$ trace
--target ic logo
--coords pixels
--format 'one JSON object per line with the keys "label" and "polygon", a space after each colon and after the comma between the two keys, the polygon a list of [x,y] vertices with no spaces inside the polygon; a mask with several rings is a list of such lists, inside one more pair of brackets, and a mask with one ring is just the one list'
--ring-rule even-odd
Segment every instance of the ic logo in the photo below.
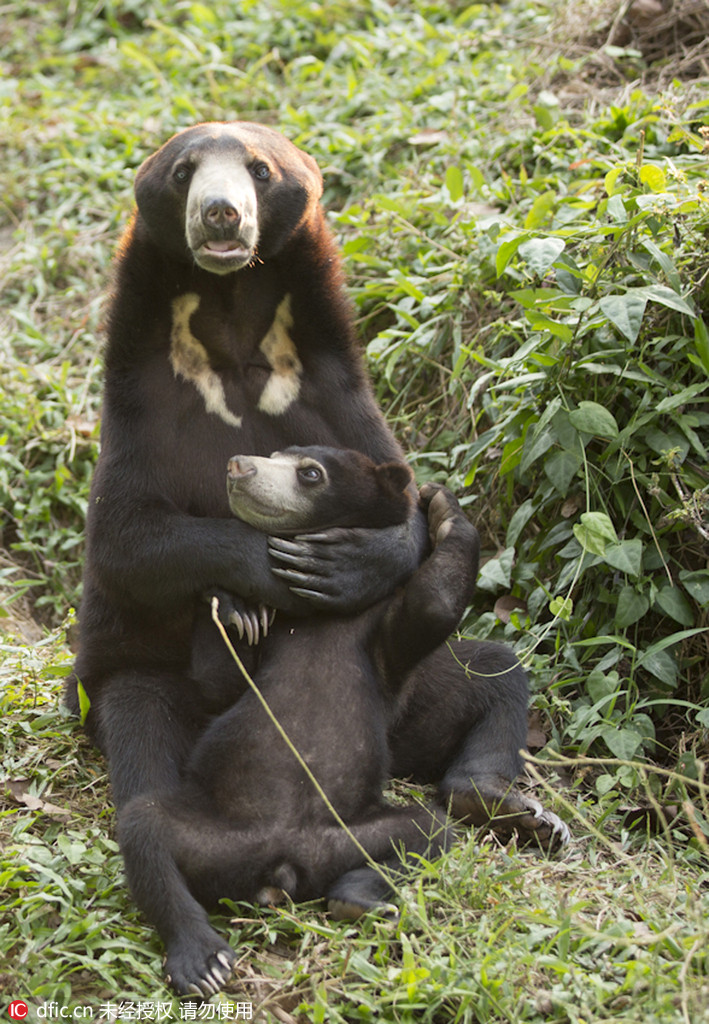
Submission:
{"label": "ic logo", "polygon": [[28,1006],[23,1000],[16,1000],[11,1002],[8,1008],[8,1013],[11,1019],[17,1021],[23,1021],[27,1018],[28,1012]]}

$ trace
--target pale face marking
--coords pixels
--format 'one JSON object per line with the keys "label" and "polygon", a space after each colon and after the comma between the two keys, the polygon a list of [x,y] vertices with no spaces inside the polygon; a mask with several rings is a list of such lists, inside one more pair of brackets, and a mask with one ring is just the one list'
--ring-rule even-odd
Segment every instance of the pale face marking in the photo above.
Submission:
{"label": "pale face marking", "polygon": [[[258,243],[257,195],[253,179],[244,163],[227,154],[215,154],[204,159],[196,169],[190,183],[185,214],[186,239],[198,265],[213,273],[226,274],[242,268],[251,261]],[[203,204],[215,199],[228,205],[232,212],[234,227],[228,235],[230,241],[210,242],[210,232],[203,222]]]}
{"label": "pale face marking", "polygon": [[272,325],[260,344],[260,348],[266,357],[273,370],[268,379],[258,402],[259,410],[269,415],[275,416],[282,415],[299,396],[303,368],[298,356],[296,348],[288,332],[293,324],[291,309],[291,295],[286,295],[278,306]]}
{"label": "pale face marking", "polygon": [[227,407],[223,384],[219,376],[210,366],[207,350],[192,334],[190,328],[190,319],[199,307],[200,297],[195,293],[186,293],[173,299],[170,360],[175,376],[180,376],[194,385],[203,398],[207,411],[218,416],[228,425],[238,428],[242,426],[242,417],[234,414]]}
{"label": "pale face marking", "polygon": [[[306,527],[312,522],[313,504],[317,492],[328,487],[328,477],[325,467],[314,459],[304,458],[298,454],[278,452],[269,457],[251,456],[236,456],[229,463],[228,485],[231,510],[238,517],[265,532],[272,530],[295,530]],[[320,479],[314,483],[303,484],[298,478],[298,471],[315,468],[320,472]]]}

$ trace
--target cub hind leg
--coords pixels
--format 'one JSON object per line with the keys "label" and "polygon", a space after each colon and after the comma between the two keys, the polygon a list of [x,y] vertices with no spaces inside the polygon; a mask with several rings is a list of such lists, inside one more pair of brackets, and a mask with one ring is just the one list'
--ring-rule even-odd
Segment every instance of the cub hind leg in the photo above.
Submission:
{"label": "cub hind leg", "polygon": [[[327,889],[328,910],[332,917],[339,920],[354,920],[369,911],[375,911],[382,916],[396,918],[399,913],[393,901],[396,895],[395,879],[406,877],[408,869],[413,870],[418,857],[434,858],[449,848],[453,837],[450,822],[441,810],[425,807],[390,808],[370,821],[349,826],[353,835],[375,863],[361,863],[344,871]],[[347,835],[340,830],[338,837]]]}

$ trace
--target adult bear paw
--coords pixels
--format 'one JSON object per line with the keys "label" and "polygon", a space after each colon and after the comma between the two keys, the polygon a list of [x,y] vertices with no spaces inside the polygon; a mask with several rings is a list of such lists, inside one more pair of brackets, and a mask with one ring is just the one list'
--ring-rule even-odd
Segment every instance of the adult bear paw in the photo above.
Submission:
{"label": "adult bear paw", "polygon": [[548,853],[554,853],[569,843],[571,835],[567,825],[554,813],[546,809],[537,801],[525,795],[516,787],[497,778],[483,779],[478,778],[464,786],[446,786],[445,799],[451,815],[467,824],[487,827],[506,843],[516,834],[520,846],[535,846]]}
{"label": "adult bear paw", "polygon": [[212,929],[210,928],[202,934],[182,938],[170,945],[165,962],[165,977],[168,984],[180,995],[192,994],[207,998],[221,990],[229,979],[238,960],[237,953]]}
{"label": "adult bear paw", "polygon": [[220,622],[225,626],[235,626],[240,640],[246,638],[249,646],[258,644],[260,640],[266,637],[275,617],[275,610],[260,604],[256,607],[248,604],[240,597],[221,590],[215,590],[205,594],[206,599],[212,604],[216,598],[217,604],[217,612]]}

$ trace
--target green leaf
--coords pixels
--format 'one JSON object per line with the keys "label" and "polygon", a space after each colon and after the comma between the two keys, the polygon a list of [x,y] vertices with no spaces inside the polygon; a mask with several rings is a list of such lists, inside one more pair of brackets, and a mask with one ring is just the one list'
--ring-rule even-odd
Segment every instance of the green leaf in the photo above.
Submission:
{"label": "green leaf", "polygon": [[[573,338],[573,332],[569,325],[552,319],[546,315],[535,310],[526,309],[525,314],[530,324],[537,330],[546,330],[554,336],[560,338],[562,342],[569,344]],[[538,354],[535,358],[539,358]]]}
{"label": "green leaf", "polygon": [[702,382],[700,383],[691,385],[674,394],[670,395],[657,404],[656,408],[656,412],[661,413],[665,413],[684,405],[689,401],[699,395],[704,396],[706,389],[706,384]]}
{"label": "green leaf", "polygon": [[608,545],[604,553],[604,561],[610,566],[628,575],[637,577],[641,573],[643,544],[638,537],[621,541],[618,545]]}
{"label": "green leaf", "polygon": [[501,243],[497,250],[495,263],[496,267],[496,276],[500,277],[519,247],[525,239],[526,235],[517,235],[507,239]]}
{"label": "green leaf", "polygon": [[612,775],[605,773],[598,776],[595,781],[595,788],[599,796],[604,796],[613,789],[616,783],[616,778]]}
{"label": "green leaf", "polygon": [[565,621],[570,621],[573,613],[573,600],[570,598],[554,597],[549,604],[549,612],[555,617]]}
{"label": "green leaf", "polygon": [[608,748],[615,757],[621,760],[632,760],[642,743],[644,737],[632,729],[624,728],[619,729],[614,726],[609,726],[603,730],[602,737]]}
{"label": "green leaf", "polygon": [[551,211],[556,201],[556,193],[552,191],[547,191],[536,198],[524,221],[524,228],[531,230],[536,229],[542,226],[548,219]]}
{"label": "green leaf", "polygon": [[645,615],[649,607],[649,599],[644,595],[639,593],[631,586],[627,585],[621,588],[616,607],[615,622],[618,628],[623,629],[633,624]]}
{"label": "green leaf", "polygon": [[77,680],[77,692],[79,701],[80,719],[81,724],[84,725],[91,706],[91,701],[86,691],[81,682]]}
{"label": "green leaf", "polygon": [[678,672],[676,662],[673,656],[667,650],[655,650],[646,652],[638,659],[638,665],[650,673],[665,684],[673,688],[677,685]]}
{"label": "green leaf", "polygon": [[646,164],[640,167],[639,177],[641,182],[649,187],[654,192],[661,192],[665,190],[667,186],[666,176],[663,170],[655,165]]}
{"label": "green leaf", "polygon": [[511,584],[511,572],[514,561],[515,551],[514,547],[508,547],[496,557],[489,560],[481,566],[477,585],[480,589],[493,591],[500,587],[509,588]]}
{"label": "green leaf", "polygon": [[608,196],[612,196],[621,189],[616,189],[616,185],[618,180],[623,174],[625,170],[625,166],[621,165],[615,167],[605,175],[604,182],[604,187]]}
{"label": "green leaf", "polygon": [[709,375],[709,332],[704,321],[701,317],[697,317],[694,322],[694,336],[695,344],[700,363],[708,377]]}
{"label": "green leaf", "polygon": [[579,523],[573,526],[574,535],[585,551],[597,555],[604,556],[608,544],[618,544],[618,538],[612,522],[606,513],[598,512],[586,512],[581,515]]}
{"label": "green leaf", "polygon": [[690,595],[700,606],[709,605],[709,570],[699,570],[693,571],[681,570],[679,574],[679,579]]}
{"label": "green leaf", "polygon": [[651,286],[634,290],[635,294],[643,292],[648,300],[653,301],[694,318],[695,312],[692,306],[672,289],[663,285],[653,285]]}
{"label": "green leaf", "polygon": [[534,514],[535,510],[535,506],[531,499],[526,499],[515,511],[510,520],[507,530],[506,539],[506,543],[508,547],[514,547],[522,531]]}
{"label": "green leaf", "polygon": [[521,471],[526,472],[532,464],[554,444],[555,440],[551,427],[540,430],[538,424],[536,429],[529,431],[525,440],[524,451],[521,462]]}
{"label": "green leaf", "polygon": [[677,294],[681,286],[681,278],[671,258],[663,251],[651,239],[643,239],[640,243],[652,257],[656,260],[670,284],[671,287]]}
{"label": "green leaf", "polygon": [[451,165],[446,169],[445,178],[445,185],[452,202],[458,202],[463,196],[465,191],[463,174],[459,166]]}
{"label": "green leaf", "polygon": [[686,597],[678,587],[666,585],[658,592],[654,604],[664,613],[682,625],[692,626],[695,620],[694,613],[690,604]]}
{"label": "green leaf", "polygon": [[597,669],[595,669],[590,672],[586,681],[585,689],[595,704],[602,702],[609,696],[618,690],[619,681],[619,677],[618,673],[614,671],[607,674]]}
{"label": "green leaf", "polygon": [[599,306],[604,314],[630,342],[634,342],[638,336],[647,302],[647,297],[644,293],[644,289],[628,290],[623,295],[608,295],[600,299]]}
{"label": "green leaf", "polygon": [[581,401],[576,409],[569,412],[569,420],[578,431],[601,437],[614,439],[619,435],[619,429],[615,417],[603,406],[598,403],[590,401]]}
{"label": "green leaf", "polygon": [[566,244],[563,239],[552,237],[535,237],[528,240],[519,245],[518,255],[527,265],[530,271],[537,276],[542,277],[564,250]]}
{"label": "green leaf", "polygon": [[543,467],[545,474],[559,494],[565,496],[572,481],[582,464],[582,458],[574,452],[566,450],[561,450],[553,453],[545,460]]}

